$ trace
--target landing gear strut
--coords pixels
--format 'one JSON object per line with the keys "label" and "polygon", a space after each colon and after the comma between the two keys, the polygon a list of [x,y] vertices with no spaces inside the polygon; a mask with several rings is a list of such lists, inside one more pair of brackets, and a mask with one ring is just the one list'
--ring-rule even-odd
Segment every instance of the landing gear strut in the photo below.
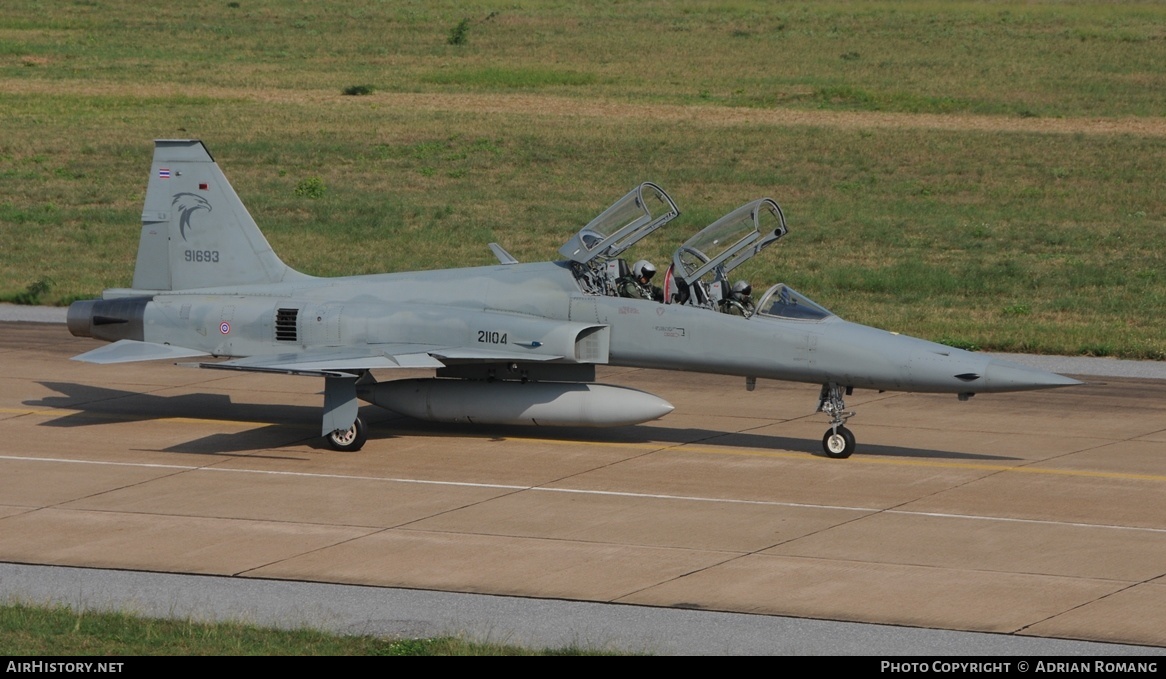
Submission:
{"label": "landing gear strut", "polygon": [[853,454],[856,446],[856,441],[852,432],[844,426],[845,422],[856,413],[852,411],[846,411],[843,396],[851,393],[852,389],[848,387],[844,388],[834,383],[830,383],[823,386],[821,391],[818,412],[823,412],[831,418],[830,428],[823,437],[823,450],[828,457],[837,459],[848,458]]}
{"label": "landing gear strut", "polygon": [[331,447],[338,451],[353,452],[361,449],[367,439],[367,427],[363,420],[357,417],[351,426],[344,430],[335,430],[326,435],[326,439]]}

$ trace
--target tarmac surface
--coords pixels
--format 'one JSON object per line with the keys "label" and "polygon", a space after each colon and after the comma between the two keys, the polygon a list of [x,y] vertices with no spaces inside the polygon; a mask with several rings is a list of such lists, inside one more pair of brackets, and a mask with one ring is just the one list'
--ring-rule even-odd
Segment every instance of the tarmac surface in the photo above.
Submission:
{"label": "tarmac surface", "polygon": [[[848,400],[859,451],[849,460],[828,460],[819,449],[827,419],[815,412],[817,386],[759,381],[752,393],[736,378],[615,368],[600,370],[601,381],[649,390],[673,402],[676,412],[654,423],[610,429],[445,426],[419,422],[365,405],[371,438],[360,453],[335,453],[317,436],[322,386],[315,379],[187,369],[163,363],[96,366],[66,360],[101,343],[71,337],[57,321],[0,324],[0,597],[97,607],[136,607],[147,613],[316,625],[346,631],[427,636],[447,632],[518,643],[591,646],[670,654],[1163,654],[1166,650],[1166,387],[1159,363],[1089,362],[1071,373],[1087,384],[1052,391],[978,396],[963,404],[950,396],[857,391]],[[1099,377],[1107,363],[1142,377]],[[262,591],[253,602],[236,590]]]}

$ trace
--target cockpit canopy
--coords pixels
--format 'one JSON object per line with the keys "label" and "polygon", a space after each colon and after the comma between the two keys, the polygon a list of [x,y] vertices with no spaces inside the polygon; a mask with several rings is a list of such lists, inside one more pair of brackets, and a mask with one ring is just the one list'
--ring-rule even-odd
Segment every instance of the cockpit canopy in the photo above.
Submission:
{"label": "cockpit canopy", "polygon": [[[748,293],[741,295],[732,290],[727,277],[729,273],[787,234],[788,230],[781,207],[769,197],[744,204],[703,229],[677,249],[664,282],[663,299],[665,303],[690,305],[750,317],[755,313],[771,317],[821,320],[831,313],[792,289],[780,284],[767,291],[760,304],[754,306]],[[582,292],[587,294],[615,296],[628,293],[621,288],[632,276],[626,261],[619,256],[639,241],[679,215],[679,210],[669,196],[656,184],[645,182],[626,194],[575,234],[558,252],[568,259]]]}
{"label": "cockpit canopy", "polygon": [[806,320],[817,321],[834,315],[833,313],[783,283],[779,283],[770,288],[762,297],[756,307],[758,315],[785,319]]}
{"label": "cockpit canopy", "polygon": [[707,273],[717,270],[717,278],[723,278],[731,271],[789,232],[781,209],[773,199],[763,198],[741,206],[705,228],[687,241],[673,255],[673,275],[687,285],[691,285]]}
{"label": "cockpit canopy", "polygon": [[572,261],[584,264],[601,257],[605,260],[614,259],[637,242],[679,215],[679,210],[670,197],[658,186],[649,182],[645,182],[631,191],[590,222],[559,250],[560,254]]}

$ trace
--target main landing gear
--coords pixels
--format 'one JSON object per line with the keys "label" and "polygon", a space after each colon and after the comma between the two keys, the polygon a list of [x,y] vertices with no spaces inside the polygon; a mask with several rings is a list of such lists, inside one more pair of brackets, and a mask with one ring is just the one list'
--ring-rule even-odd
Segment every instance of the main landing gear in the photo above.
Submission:
{"label": "main landing gear", "polygon": [[838,459],[848,458],[854,453],[856,445],[856,440],[852,432],[844,426],[845,422],[856,413],[852,411],[846,411],[843,396],[852,394],[852,387],[842,387],[834,383],[830,383],[822,386],[819,404],[817,411],[826,413],[831,419],[831,427],[826,432],[823,438],[823,450],[828,457]]}
{"label": "main landing gear", "polygon": [[362,418],[357,417],[351,426],[344,430],[335,430],[324,436],[331,447],[338,451],[353,452],[361,449],[367,439],[367,427]]}
{"label": "main landing gear", "polygon": [[359,416],[359,404],[357,392],[357,383],[376,383],[370,373],[365,370],[349,372],[325,372],[324,407],[321,432],[328,444],[337,451],[350,452],[360,451],[366,441],[368,432],[366,424]]}

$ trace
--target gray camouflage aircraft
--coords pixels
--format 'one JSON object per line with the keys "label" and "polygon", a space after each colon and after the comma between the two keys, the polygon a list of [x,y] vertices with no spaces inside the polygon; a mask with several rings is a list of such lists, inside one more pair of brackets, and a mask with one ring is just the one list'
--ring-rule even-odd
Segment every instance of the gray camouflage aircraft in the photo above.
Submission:
{"label": "gray camouflage aircraft", "polygon": [[[766,197],[741,206],[680,245],[664,278],[662,301],[617,296],[630,271],[621,254],[680,214],[673,200],[658,186],[644,182],[593,220],[560,249],[563,261],[520,264],[499,245],[489,244],[500,264],[482,267],[318,279],[291,269],[275,254],[201,140],[157,140],[147,191],[132,289],[105,289],[101,299],[76,302],[67,311],[71,334],[113,342],[74,358],[96,364],[208,356],[230,360],[194,363],[203,368],[316,376],[325,378],[322,436],[337,450],[360,450],[368,435],[358,408],[360,400],[412,417],[443,422],[592,426],[632,425],[667,415],[674,407],[657,396],[629,388],[593,383],[600,364],[742,376],[751,391],[757,378],[821,384],[818,409],[831,419],[822,444],[827,457],[848,458],[856,447],[843,397],[855,388],[957,394],[962,401],[976,393],[1030,390],[1079,384],[1075,380],[990,357],[845,321],[784,284],[773,285],[754,304],[746,286],[729,287],[728,273],[788,233],[779,204]],[[371,372],[402,368],[435,368],[434,378],[377,381]]]}

